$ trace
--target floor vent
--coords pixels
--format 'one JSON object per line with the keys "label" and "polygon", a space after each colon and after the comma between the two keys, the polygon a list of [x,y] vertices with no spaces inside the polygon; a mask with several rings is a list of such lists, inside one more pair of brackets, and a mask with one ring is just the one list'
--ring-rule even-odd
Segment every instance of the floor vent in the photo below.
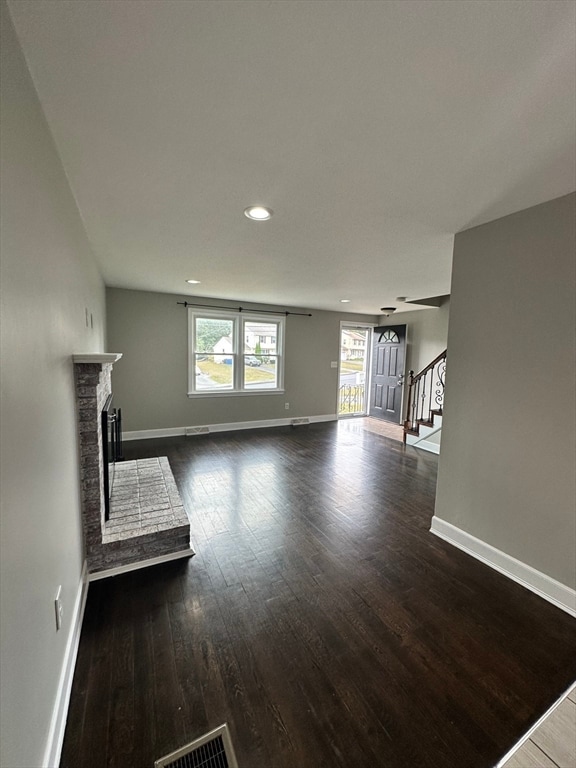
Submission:
{"label": "floor vent", "polygon": [[215,729],[180,749],[158,760],[154,764],[155,768],[239,768],[234,752],[227,725],[224,724]]}
{"label": "floor vent", "polygon": [[291,424],[293,426],[305,424],[309,424],[309,418],[303,417],[305,418],[298,418],[292,419]]}
{"label": "floor vent", "polygon": [[185,431],[185,436],[190,436],[200,434],[208,434],[210,430],[208,426],[200,426],[198,427],[187,427]]}

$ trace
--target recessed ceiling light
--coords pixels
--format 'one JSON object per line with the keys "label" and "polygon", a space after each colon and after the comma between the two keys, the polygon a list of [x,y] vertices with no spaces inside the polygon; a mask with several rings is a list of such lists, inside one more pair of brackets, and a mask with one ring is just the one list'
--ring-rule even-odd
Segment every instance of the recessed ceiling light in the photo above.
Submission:
{"label": "recessed ceiling light", "polygon": [[270,209],[262,206],[248,206],[244,211],[245,216],[252,220],[261,221],[269,220],[274,212]]}
{"label": "recessed ceiling light", "polygon": [[340,302],[343,303],[350,303],[351,300],[349,299],[341,299]]}
{"label": "recessed ceiling light", "polygon": [[198,284],[202,281],[191,279],[189,279],[185,281],[190,284]]}

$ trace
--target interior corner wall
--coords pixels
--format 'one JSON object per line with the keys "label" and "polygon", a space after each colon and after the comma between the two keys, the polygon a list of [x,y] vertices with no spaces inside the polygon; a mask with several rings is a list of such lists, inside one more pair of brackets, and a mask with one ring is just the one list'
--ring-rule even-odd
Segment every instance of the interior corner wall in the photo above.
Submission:
{"label": "interior corner wall", "polygon": [[576,417],[575,393],[575,231],[576,195],[571,194],[455,235],[444,418],[435,515],[573,590],[576,586],[575,438]]}
{"label": "interior corner wall", "polygon": [[[112,378],[115,403],[122,408],[123,427],[126,432],[314,416],[333,416],[337,413],[338,369],[331,367],[331,362],[338,361],[340,346],[340,321],[376,323],[376,316],[371,316],[293,308],[294,312],[312,312],[312,317],[289,315],[286,321],[285,366],[285,392],[281,394],[198,398],[188,398],[188,320],[186,308],[176,303],[185,301],[226,306],[232,309],[239,306],[237,302],[122,289],[107,288],[108,350],[124,354],[114,367]],[[291,308],[263,305],[251,305],[257,309],[282,310]],[[287,401],[290,405],[289,411],[284,408]]]}
{"label": "interior corner wall", "polygon": [[[8,768],[34,768],[44,763],[69,638],[72,632],[72,615],[80,591],[83,560],[79,492],[79,470],[72,353],[102,351],[104,342],[105,294],[83,227],[18,43],[5,2],[1,2],[1,100],[0,109],[2,238],[1,243],[1,529],[0,582],[1,682],[0,691],[1,729],[0,764]],[[63,627],[56,632],[54,600],[58,586],[62,585]],[[93,327],[86,327],[86,308],[92,317]]]}
{"label": "interior corner wall", "polygon": [[447,348],[447,343],[450,307],[450,301],[448,297],[440,307],[434,308],[401,312],[390,317],[380,316],[379,325],[386,326],[407,325],[406,360],[406,375],[412,369],[416,374],[426,366]]}

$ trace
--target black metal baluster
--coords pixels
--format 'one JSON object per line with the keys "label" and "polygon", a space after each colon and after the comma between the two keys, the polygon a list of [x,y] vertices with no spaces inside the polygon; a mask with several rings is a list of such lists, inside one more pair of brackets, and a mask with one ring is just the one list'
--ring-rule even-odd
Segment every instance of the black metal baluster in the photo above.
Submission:
{"label": "black metal baluster", "polygon": [[432,422],[432,401],[433,395],[434,373],[434,367],[431,372],[431,376],[430,385],[428,405],[427,414],[427,420]]}

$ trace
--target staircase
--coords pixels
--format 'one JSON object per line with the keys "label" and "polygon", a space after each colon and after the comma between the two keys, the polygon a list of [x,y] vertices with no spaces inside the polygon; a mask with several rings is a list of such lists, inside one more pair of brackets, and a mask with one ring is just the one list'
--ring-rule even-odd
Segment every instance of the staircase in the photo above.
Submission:
{"label": "staircase", "polygon": [[415,376],[414,371],[409,371],[409,385],[407,403],[406,418],[404,422],[404,444],[411,445],[436,453],[440,453],[440,441],[444,396],[447,351],[445,350]]}

